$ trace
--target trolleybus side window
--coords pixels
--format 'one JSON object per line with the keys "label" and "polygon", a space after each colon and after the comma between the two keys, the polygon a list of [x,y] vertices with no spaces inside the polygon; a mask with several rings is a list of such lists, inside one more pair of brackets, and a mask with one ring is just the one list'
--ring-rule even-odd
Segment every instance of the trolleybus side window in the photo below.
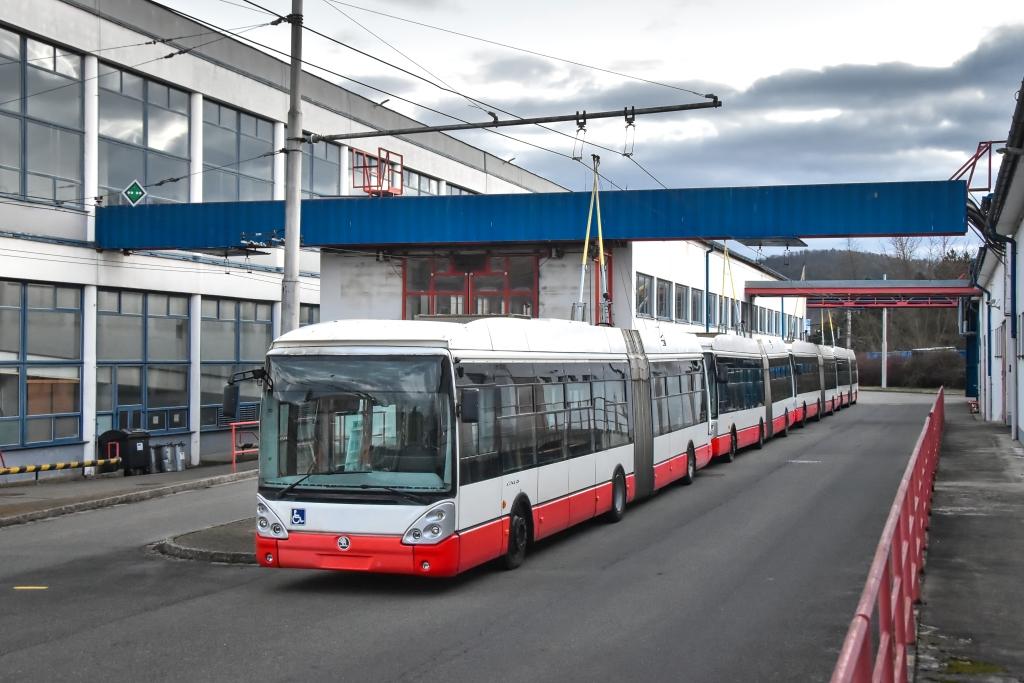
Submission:
{"label": "trolleybus side window", "polygon": [[771,399],[773,402],[793,397],[793,391],[791,369],[789,358],[773,358],[769,360],[769,368],[771,395]]}
{"label": "trolleybus side window", "polygon": [[849,360],[845,358],[837,359],[838,379],[839,386],[845,386],[850,385],[850,364]]}
{"label": "trolleybus side window", "polygon": [[704,384],[701,372],[702,364],[698,361],[673,361],[651,363],[652,387],[652,411],[653,427],[655,436],[686,428],[706,420],[706,408],[704,398]]}
{"label": "trolleybus side window", "polygon": [[478,391],[477,421],[460,423],[460,461],[461,483],[466,484],[533,467],[629,443],[631,437],[626,398],[626,364],[580,363],[517,363],[495,364],[466,362],[456,380],[461,389],[471,386]]}
{"label": "trolleybus side window", "polygon": [[819,392],[821,388],[820,384],[819,363],[817,357],[794,356],[793,358],[797,374],[797,393]]}
{"label": "trolleybus side window", "polygon": [[825,389],[835,389],[837,386],[837,364],[835,359],[825,359]]}
{"label": "trolleybus side window", "polygon": [[761,359],[745,358],[735,358],[719,356],[716,359],[718,378],[718,387],[719,413],[724,413],[754,408],[764,405],[764,386],[763,367]]}

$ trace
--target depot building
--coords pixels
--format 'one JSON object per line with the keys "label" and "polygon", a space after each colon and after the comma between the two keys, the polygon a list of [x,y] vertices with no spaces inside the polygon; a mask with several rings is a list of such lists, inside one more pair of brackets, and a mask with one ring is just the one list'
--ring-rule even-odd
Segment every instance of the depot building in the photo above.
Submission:
{"label": "depot building", "polygon": [[[154,443],[183,443],[191,464],[230,458],[229,426],[220,409],[222,387],[231,373],[258,365],[279,328],[282,257],[279,242],[266,235],[220,249],[104,249],[96,241],[96,209],[128,203],[133,180],[146,191],[141,205],[280,200],[284,198],[284,155],[288,64],[232,36],[146,0],[107,6],[73,0],[42,0],[7,4],[0,22],[0,447],[6,467],[90,459],[98,456],[97,436],[111,429],[146,429]],[[578,299],[585,218],[577,241],[452,245],[441,235],[396,248],[305,248],[301,255],[301,322],[349,318],[408,319],[500,315],[569,318]],[[687,331],[801,337],[806,316],[802,302],[744,298],[744,282],[780,278],[749,259],[727,254],[718,244],[693,241],[619,241],[605,243],[607,298],[599,291],[597,254],[588,253],[580,318],[593,323],[605,302],[608,321],[621,327],[680,325]],[[360,145],[321,143],[303,146],[303,201],[385,194],[404,197],[562,192],[565,188],[448,135],[428,134],[403,138],[379,137]],[[303,84],[304,125],[312,132],[345,132],[410,127],[418,122],[307,72]],[[256,418],[259,394],[254,384],[244,388],[242,418]]]}

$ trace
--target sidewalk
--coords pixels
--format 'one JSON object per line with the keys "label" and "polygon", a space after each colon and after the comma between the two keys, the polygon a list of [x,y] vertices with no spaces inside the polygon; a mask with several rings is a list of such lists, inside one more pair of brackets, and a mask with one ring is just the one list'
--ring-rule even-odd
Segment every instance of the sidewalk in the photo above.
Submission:
{"label": "sidewalk", "polygon": [[945,435],[936,482],[919,619],[917,681],[1024,681],[1024,449],[1010,440],[1006,427],[986,423],[968,413],[963,401],[947,399]]}
{"label": "sidewalk", "polygon": [[192,490],[256,477],[256,461],[238,463],[237,472],[233,474],[231,464],[221,464],[192,468],[184,471],[125,477],[119,472],[84,479],[80,477],[55,478],[43,480],[38,483],[26,482],[0,486],[0,527],[8,526],[90,509],[145,500],[188,490]]}

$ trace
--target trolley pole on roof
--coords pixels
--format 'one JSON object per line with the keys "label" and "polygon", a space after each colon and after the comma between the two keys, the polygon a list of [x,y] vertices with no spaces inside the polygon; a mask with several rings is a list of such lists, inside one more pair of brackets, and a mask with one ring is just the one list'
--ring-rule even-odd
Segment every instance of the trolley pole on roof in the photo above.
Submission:
{"label": "trolley pole on roof", "polygon": [[282,288],[281,327],[282,334],[297,328],[299,324],[299,256],[301,237],[301,156],[302,121],[301,96],[303,0],[292,0],[292,10],[288,18],[291,28],[290,99],[288,118],[288,137],[286,141],[285,235]]}

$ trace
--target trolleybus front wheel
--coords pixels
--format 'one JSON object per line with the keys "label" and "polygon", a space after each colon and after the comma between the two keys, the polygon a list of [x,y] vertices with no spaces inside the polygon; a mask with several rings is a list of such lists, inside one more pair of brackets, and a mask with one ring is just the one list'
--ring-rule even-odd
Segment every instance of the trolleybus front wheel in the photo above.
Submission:
{"label": "trolleybus front wheel", "polygon": [[765,441],[765,428],[764,421],[760,420],[758,428],[758,440],[756,443],[756,448],[760,450],[763,448]]}
{"label": "trolleybus front wheel", "polygon": [[679,481],[684,485],[688,485],[692,484],[696,476],[697,470],[695,451],[692,443],[689,443],[687,451],[687,456],[686,473]]}
{"label": "trolleybus front wheel", "polygon": [[503,559],[504,567],[510,570],[519,567],[525,560],[529,538],[528,506],[520,499],[515,505],[510,515],[508,546]]}

